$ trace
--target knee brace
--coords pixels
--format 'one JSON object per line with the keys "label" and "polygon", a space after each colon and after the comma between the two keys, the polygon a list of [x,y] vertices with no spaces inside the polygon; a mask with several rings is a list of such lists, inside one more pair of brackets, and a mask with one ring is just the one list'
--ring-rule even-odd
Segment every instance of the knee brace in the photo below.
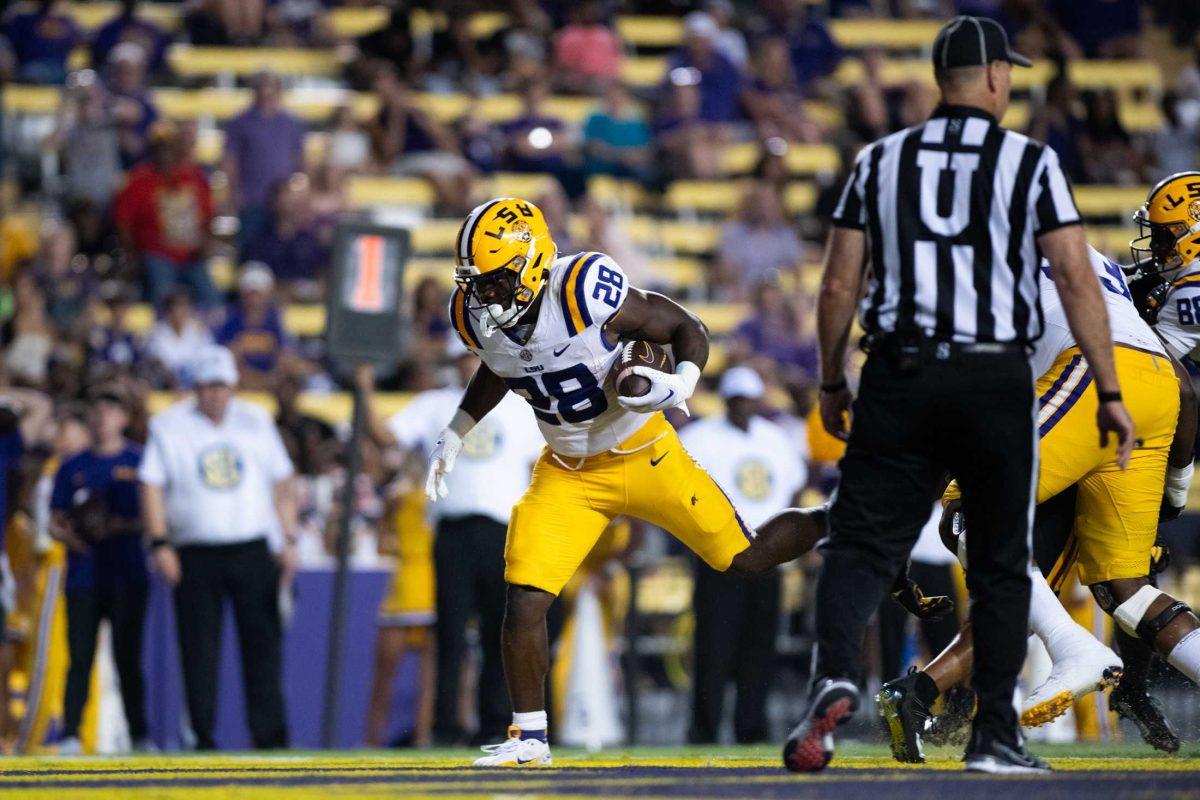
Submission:
{"label": "knee brace", "polygon": [[1113,618],[1125,631],[1152,646],[1157,635],[1179,615],[1191,611],[1190,607],[1182,601],[1174,601],[1165,609],[1151,619],[1144,619],[1149,608],[1160,596],[1166,596],[1163,592],[1152,586],[1147,585],[1142,587],[1127,600],[1118,606],[1112,613]]}

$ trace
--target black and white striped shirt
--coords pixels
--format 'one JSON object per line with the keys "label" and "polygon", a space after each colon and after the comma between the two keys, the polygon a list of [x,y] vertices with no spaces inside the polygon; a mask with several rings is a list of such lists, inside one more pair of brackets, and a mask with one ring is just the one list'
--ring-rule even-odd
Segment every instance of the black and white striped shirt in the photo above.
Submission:
{"label": "black and white striped shirt", "polygon": [[863,230],[867,236],[871,280],[860,310],[866,332],[921,332],[934,339],[964,342],[1032,342],[1041,336],[1043,321],[1038,295],[1039,252],[1035,237],[1062,226],[1081,222],[1068,182],[1053,148],[1001,127],[991,115],[975,107],[941,106],[927,123],[889,135],[862,150],[833,215],[833,225]]}

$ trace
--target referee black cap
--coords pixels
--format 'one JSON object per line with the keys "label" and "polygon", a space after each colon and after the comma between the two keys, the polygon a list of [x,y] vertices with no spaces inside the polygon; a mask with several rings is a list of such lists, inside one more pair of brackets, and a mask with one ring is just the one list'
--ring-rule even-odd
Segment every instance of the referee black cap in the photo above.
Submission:
{"label": "referee black cap", "polygon": [[1005,29],[996,21],[988,18],[962,15],[952,19],[943,26],[935,39],[932,56],[933,64],[936,69],[943,69],[973,66],[985,66],[994,61],[1007,61],[1015,65],[1026,67],[1032,66],[1030,60],[1012,50]]}

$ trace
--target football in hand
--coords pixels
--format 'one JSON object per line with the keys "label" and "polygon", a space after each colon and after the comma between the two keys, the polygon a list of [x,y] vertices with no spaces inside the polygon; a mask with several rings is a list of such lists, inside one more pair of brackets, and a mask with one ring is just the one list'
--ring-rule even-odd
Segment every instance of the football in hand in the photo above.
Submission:
{"label": "football in hand", "polygon": [[674,367],[673,360],[662,345],[639,340],[623,342],[619,356],[613,367],[615,387],[619,396],[632,397],[639,397],[649,393],[652,382],[646,377],[631,373],[634,367],[641,366],[667,373],[673,373]]}

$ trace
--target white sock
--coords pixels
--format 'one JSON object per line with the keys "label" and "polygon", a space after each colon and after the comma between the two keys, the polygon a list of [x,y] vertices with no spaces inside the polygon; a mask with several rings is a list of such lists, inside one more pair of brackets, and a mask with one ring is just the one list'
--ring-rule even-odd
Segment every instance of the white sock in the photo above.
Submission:
{"label": "white sock", "polygon": [[545,710],[530,712],[514,712],[512,721],[512,725],[524,732],[534,732],[538,731],[545,732],[548,726],[548,718]]}
{"label": "white sock", "polygon": [[1091,634],[1072,619],[1037,568],[1032,566],[1029,571],[1031,583],[1031,594],[1029,624],[1032,631],[1043,643],[1052,661],[1056,662],[1074,652],[1078,652],[1079,647],[1093,645]]}
{"label": "white sock", "polygon": [[1194,682],[1200,683],[1200,628],[1185,635],[1176,645],[1167,657],[1167,661],[1187,677]]}

